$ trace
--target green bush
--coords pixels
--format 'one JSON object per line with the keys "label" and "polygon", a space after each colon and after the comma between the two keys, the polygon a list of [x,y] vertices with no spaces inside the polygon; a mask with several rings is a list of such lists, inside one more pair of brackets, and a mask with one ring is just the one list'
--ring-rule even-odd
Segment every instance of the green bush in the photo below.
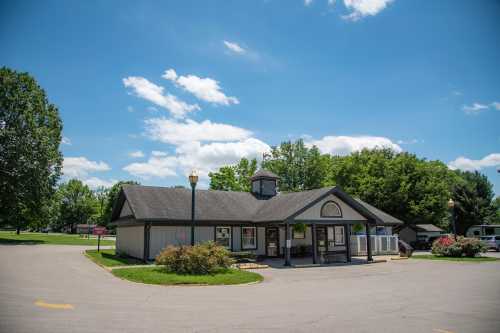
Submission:
{"label": "green bush", "polygon": [[474,238],[458,237],[456,241],[452,236],[447,236],[436,239],[433,244],[432,249],[432,253],[438,256],[451,257],[474,257],[480,253],[486,252],[487,248],[484,243],[479,240]]}
{"label": "green bush", "polygon": [[180,274],[190,274],[197,275],[214,274],[222,270],[227,269],[235,262],[230,256],[230,252],[224,247],[218,245],[213,242],[208,242],[203,244],[192,246],[169,246],[160,252],[160,253],[155,259],[155,263],[164,267],[169,272]]}

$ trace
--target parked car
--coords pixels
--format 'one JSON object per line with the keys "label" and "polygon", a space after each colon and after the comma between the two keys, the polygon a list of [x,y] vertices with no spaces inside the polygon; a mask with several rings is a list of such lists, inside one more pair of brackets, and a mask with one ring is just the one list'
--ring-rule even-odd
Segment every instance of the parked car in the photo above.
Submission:
{"label": "parked car", "polygon": [[497,252],[500,251],[500,236],[490,235],[492,236],[484,236],[480,237],[481,241],[482,241],[487,245],[489,249],[493,249],[497,251]]}

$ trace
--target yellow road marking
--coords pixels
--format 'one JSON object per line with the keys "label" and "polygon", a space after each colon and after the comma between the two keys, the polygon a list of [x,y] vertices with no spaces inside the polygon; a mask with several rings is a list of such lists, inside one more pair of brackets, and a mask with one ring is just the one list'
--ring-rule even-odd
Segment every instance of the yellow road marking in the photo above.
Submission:
{"label": "yellow road marking", "polygon": [[47,303],[42,300],[37,300],[34,304],[40,307],[52,309],[58,309],[73,310],[74,308],[74,306],[70,304],[63,304],[51,303]]}

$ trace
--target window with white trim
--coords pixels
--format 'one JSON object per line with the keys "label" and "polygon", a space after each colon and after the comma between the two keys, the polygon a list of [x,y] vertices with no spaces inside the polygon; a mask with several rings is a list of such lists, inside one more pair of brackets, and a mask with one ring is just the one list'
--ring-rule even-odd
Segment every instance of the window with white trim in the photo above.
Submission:
{"label": "window with white trim", "polygon": [[321,208],[320,216],[323,217],[342,217],[342,213],[340,207],[336,202],[332,201],[327,201]]}
{"label": "window with white trim", "polygon": [[229,249],[231,248],[231,227],[216,227],[215,240],[215,241],[218,245],[223,246]]}
{"label": "window with white trim", "polygon": [[345,245],[345,235],[344,226],[336,226],[334,227],[335,233],[335,245]]}
{"label": "window with white trim", "polygon": [[241,232],[242,243],[241,245],[243,250],[252,250],[257,249],[257,228],[255,227],[242,227]]}

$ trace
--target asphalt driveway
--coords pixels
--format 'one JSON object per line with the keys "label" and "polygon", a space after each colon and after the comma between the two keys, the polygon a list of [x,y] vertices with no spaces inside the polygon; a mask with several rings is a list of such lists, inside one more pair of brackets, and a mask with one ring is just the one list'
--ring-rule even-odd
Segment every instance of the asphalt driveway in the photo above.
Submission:
{"label": "asphalt driveway", "polygon": [[83,247],[42,245],[0,245],[0,332],[184,332],[282,331],[294,332],[498,332],[500,327],[500,262],[482,263],[463,263],[410,260],[368,265],[295,269],[268,269],[259,271],[267,280],[258,285],[197,287],[169,287],[138,284],[120,280],[82,256]]}

